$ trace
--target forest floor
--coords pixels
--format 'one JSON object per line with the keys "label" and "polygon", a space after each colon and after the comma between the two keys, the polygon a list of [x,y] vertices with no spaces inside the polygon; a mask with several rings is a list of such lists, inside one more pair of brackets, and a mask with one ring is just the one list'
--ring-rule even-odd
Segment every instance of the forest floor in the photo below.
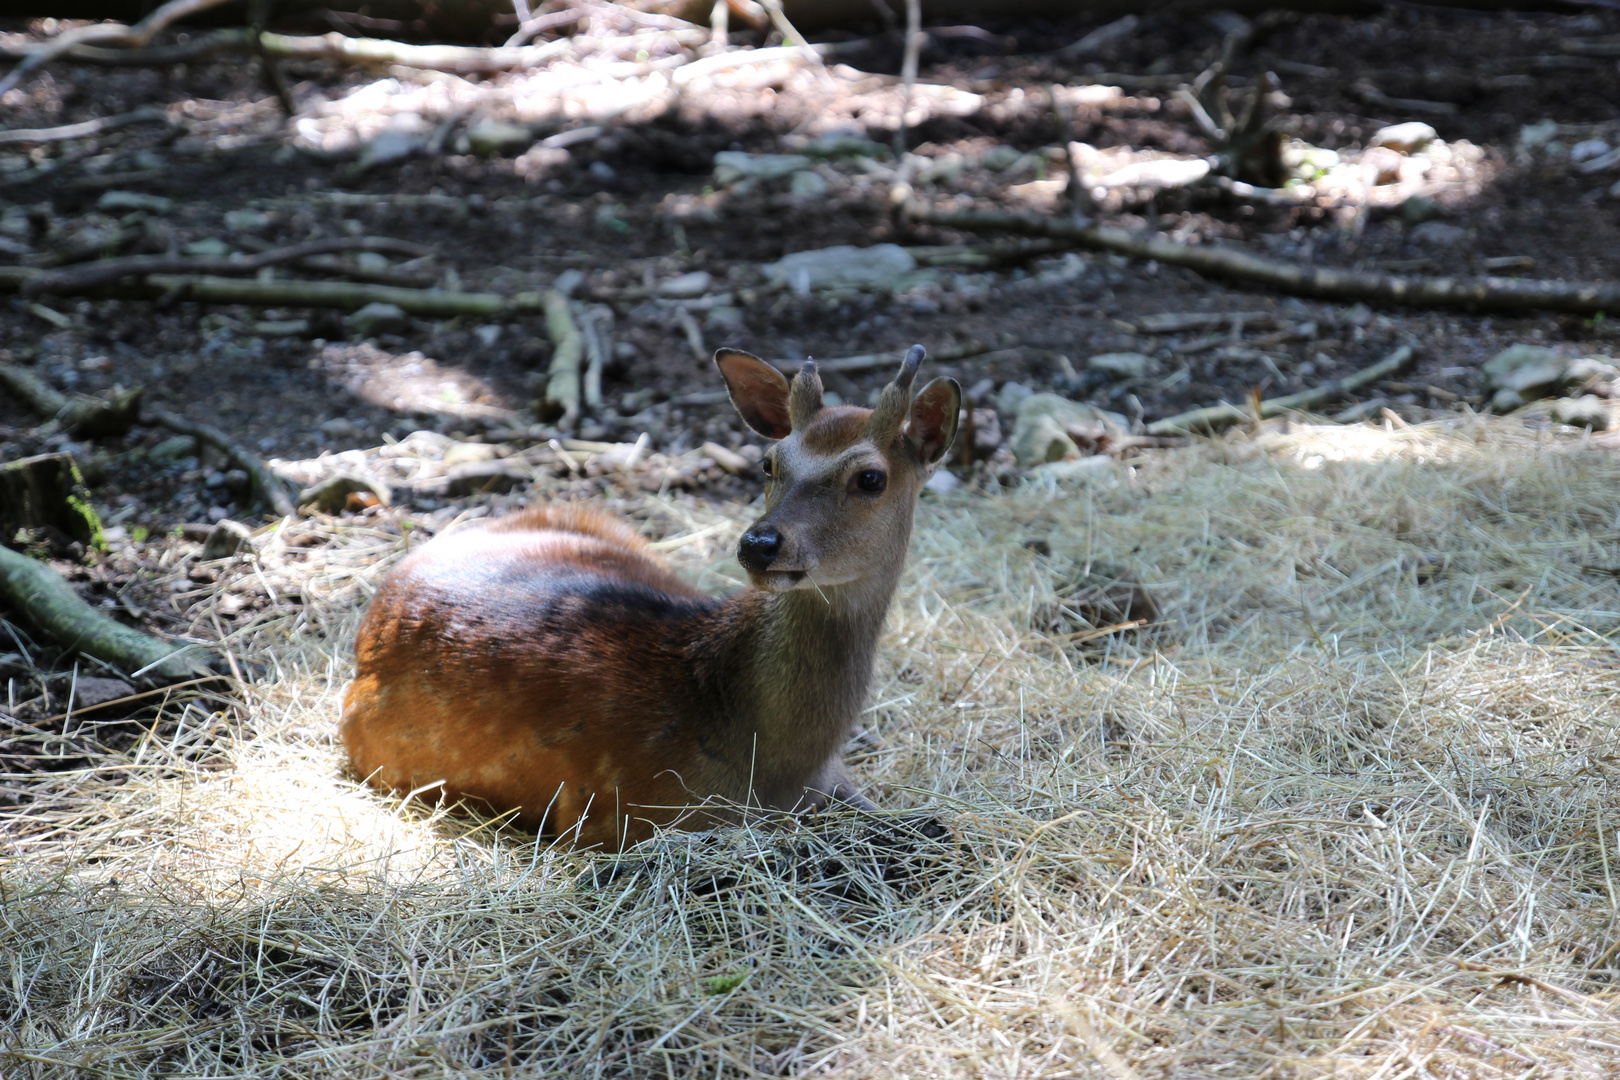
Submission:
{"label": "forest floor", "polygon": [[[260,281],[325,277],[512,295],[565,286],[603,348],[603,401],[567,428],[537,409],[554,350],[540,314],[486,320],[237,305],[109,292],[0,303],[0,355],[71,393],[143,384],[149,405],[218,426],[299,486],[351,472],[387,487],[388,504],[261,517],[226,461],[156,425],[80,440],[0,394],[0,461],[66,449],[83,465],[107,549],[29,544],[103,612],[227,657],[241,681],[151,693],[0,622],[0,1018],[7,1075],[647,1075],[1190,1076],[1615,1075],[1620,904],[1614,881],[1616,552],[1620,488],[1614,436],[1556,423],[1545,399],[1496,417],[1481,365],[1511,344],[1546,346],[1567,359],[1620,355],[1613,317],[1340,304],[1219,283],[1167,265],[1068,251],[998,266],[925,265],[944,247],[988,239],[899,221],[889,211],[897,182],[937,209],[999,207],[1064,215],[1068,142],[1100,221],[1327,266],[1400,273],[1620,280],[1619,15],[1491,16],[1404,6],[1365,19],[1285,13],[1254,24],[1228,82],[1240,96],[1268,69],[1304,198],[1164,179],[1213,151],[1174,92],[1218,57],[1231,21],[1151,19],[1080,57],[1053,52],[1095,28],[1080,23],[932,27],[909,112],[911,165],[885,151],[905,104],[897,34],[837,35],[825,65],[786,57],[679,82],[668,42],[617,56],[610,42],[567,69],[479,77],[283,62],[296,114],[286,118],[251,60],[158,69],[55,64],[0,99],[8,128],[44,128],[161,106],[161,117],[80,140],[0,145],[0,271],[140,253],[214,258],[316,239],[382,235],[428,251],[277,268]],[[971,393],[977,438],[920,506],[914,553],[879,659],[877,689],[850,764],[886,813],[658,841],[624,866],[558,850],[492,822],[415,809],[347,778],[333,731],[359,609],[412,539],[542,499],[592,498],[629,517],[700,587],[736,587],[735,543],[758,489],[758,440],[738,423],[707,354],[728,345],[789,363],[884,354],[873,366],[826,373],[829,392],[865,404],[915,341]],[[1365,391],[1354,422],[1296,416],[1182,444],[1097,455],[1084,473],[1017,463],[1010,445],[1024,391],[1055,391],[1144,424],[1199,406],[1295,393],[1362,369],[1406,344],[1416,364]],[[819,289],[763,268],[796,251],[890,243],[923,263],[879,282]],[[720,152],[806,154],[792,174],[732,184],[714,166]],[[240,554],[205,561],[201,541],[226,516],[255,530]],[[1374,133],[1416,119],[1434,127],[1434,143],[1379,153]],[[1153,599],[1153,626],[1123,617],[1120,596]],[[44,29],[0,21],[0,45],[18,46]]]}

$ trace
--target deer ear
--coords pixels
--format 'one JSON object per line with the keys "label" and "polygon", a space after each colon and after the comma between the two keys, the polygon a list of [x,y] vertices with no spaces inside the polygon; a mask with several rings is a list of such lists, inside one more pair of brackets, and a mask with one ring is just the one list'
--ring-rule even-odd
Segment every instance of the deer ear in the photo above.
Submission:
{"label": "deer ear", "polygon": [[952,443],[957,431],[961,406],[961,391],[957,382],[950,378],[939,378],[932,381],[917,394],[912,404],[904,430],[907,438],[916,450],[923,465],[932,466],[942,460]]}
{"label": "deer ear", "polygon": [[722,348],[715,353],[714,361],[727,386],[730,399],[744,421],[752,430],[769,439],[782,439],[791,433],[789,402],[790,384],[786,377],[772,365],[746,352]]}

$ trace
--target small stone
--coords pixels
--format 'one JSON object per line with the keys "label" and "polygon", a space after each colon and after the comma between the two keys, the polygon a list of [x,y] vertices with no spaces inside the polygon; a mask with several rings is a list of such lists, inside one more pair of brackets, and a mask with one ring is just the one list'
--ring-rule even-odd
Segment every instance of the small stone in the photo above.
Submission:
{"label": "small stone", "polygon": [[1503,390],[1515,391],[1526,401],[1538,397],[1558,384],[1565,377],[1570,362],[1557,351],[1547,347],[1524,344],[1516,344],[1500,351],[1483,365],[1481,371],[1482,386],[1488,392]]}
{"label": "small stone", "polygon": [[1373,185],[1383,185],[1393,183],[1400,178],[1400,172],[1404,156],[1388,147],[1368,147],[1361,155],[1360,163],[1363,170],[1370,175]]}
{"label": "small stone", "polygon": [[363,251],[357,253],[354,257],[356,266],[359,270],[369,273],[381,273],[386,271],[392,266],[387,256],[379,252]]}
{"label": "small stone", "polygon": [[528,127],[501,121],[487,120],[475,124],[468,128],[465,134],[471,153],[480,156],[490,156],[522,153],[536,140]]}
{"label": "small stone", "polygon": [[237,497],[245,496],[251,492],[252,482],[249,473],[241,469],[231,469],[224,472],[224,487]]}
{"label": "small stone", "polygon": [[368,142],[361,148],[356,165],[358,171],[363,172],[379,166],[399,161],[415,155],[426,146],[428,137],[425,133],[405,130],[386,130]]}
{"label": "small stone", "polygon": [[999,413],[1011,416],[1015,416],[1023,402],[1033,395],[1033,390],[1019,382],[1009,380],[1001,388],[995,398],[995,405]]}
{"label": "small stone", "polygon": [[1418,121],[1411,121],[1385,127],[1374,133],[1369,145],[1389,148],[1405,154],[1415,153],[1433,142],[1437,137],[1437,132],[1429,124]]}
{"label": "small stone", "polygon": [[223,258],[229,256],[232,251],[231,246],[218,238],[210,237],[188,243],[182,246],[182,253],[191,256],[209,258]]}
{"label": "small stone", "polygon": [[121,679],[80,676],[74,680],[71,688],[73,708],[75,712],[85,711],[110,702],[130,697],[135,693],[134,687]]}
{"label": "small stone", "polygon": [[371,337],[381,333],[399,333],[409,328],[410,320],[406,312],[396,304],[372,301],[345,318],[345,325],[352,331],[362,337]]}
{"label": "small stone", "polygon": [[224,472],[220,470],[215,470],[207,475],[204,482],[204,486],[210,488],[221,488],[225,486],[226,481]]}
{"label": "small stone", "polygon": [[330,438],[344,438],[352,436],[358,432],[358,426],[349,419],[342,417],[328,419],[317,426],[320,433]]}
{"label": "small stone", "polygon": [[1526,404],[1526,398],[1517,391],[1509,389],[1498,390],[1492,397],[1491,402],[1492,411],[1499,414],[1509,413]]}
{"label": "small stone", "polygon": [[790,182],[790,192],[795,195],[807,198],[820,198],[826,195],[829,188],[828,182],[820,173],[810,170],[793,173]]}
{"label": "small stone", "polygon": [[173,462],[195,456],[198,451],[198,442],[194,437],[186,435],[177,435],[162,441],[148,451],[148,457],[152,460],[163,462]]}
{"label": "small stone", "polygon": [[673,299],[691,299],[703,296],[709,289],[712,283],[712,277],[707,271],[694,271],[660,282],[655,291],[658,296]]}
{"label": "small stone", "polygon": [[1007,170],[1017,163],[1023,156],[1021,152],[1014,148],[1003,144],[998,144],[991,147],[981,155],[981,163],[985,168],[998,172]]}
{"label": "small stone", "polygon": [[499,340],[502,335],[503,327],[498,324],[485,324],[478,327],[472,332],[484,348],[492,348]]}
{"label": "small stone", "polygon": [[1113,352],[1090,357],[1086,362],[1086,368],[1115,380],[1141,380],[1152,372],[1156,365],[1152,357],[1136,352]]}
{"label": "small stone", "polygon": [[1570,362],[1564,374],[1565,385],[1583,388],[1595,383],[1610,382],[1620,378],[1620,368],[1613,357],[1599,356],[1589,356],[1575,359]]}
{"label": "small stone", "polygon": [[258,233],[266,230],[274,223],[274,218],[268,213],[262,211],[249,209],[227,211],[222,218],[226,230],[233,233]]}
{"label": "small stone", "polygon": [[145,211],[155,213],[166,213],[174,207],[174,201],[166,197],[131,191],[113,190],[104,193],[98,200],[96,204],[97,209],[108,212],[121,211]]}
{"label": "small stone", "polygon": [[638,354],[638,349],[632,342],[622,340],[614,342],[613,355],[615,360],[621,363],[625,363],[634,360]]}
{"label": "small stone", "polygon": [[613,166],[604,161],[596,160],[589,164],[586,171],[591,178],[599,183],[610,183],[617,177],[617,173]]}
{"label": "small stone", "polygon": [[961,480],[948,470],[940,468],[924,485],[926,490],[940,495],[949,494],[961,487]]}
{"label": "small stone", "polygon": [[714,179],[720,186],[729,186],[745,179],[764,180],[780,179],[809,168],[812,163],[810,157],[794,154],[752,154],[734,151],[721,151],[714,155]]}
{"label": "small stone", "polygon": [[374,480],[347,473],[339,473],[301,491],[294,503],[302,509],[328,514],[338,514],[344,509],[350,493],[357,491],[371,491],[385,506],[391,502],[391,493],[386,486]]}
{"label": "small stone", "polygon": [[227,518],[230,512],[223,506],[215,505],[210,507],[207,512],[207,516],[211,522],[218,522]]}
{"label": "small stone", "polygon": [[203,562],[227,557],[235,554],[251,541],[252,531],[248,526],[227,517],[217,520],[206,539],[199,557]]}
{"label": "small stone", "polygon": [[1613,426],[1615,419],[1608,402],[1594,395],[1583,395],[1572,399],[1559,399],[1552,404],[1551,414],[1554,421],[1575,427],[1583,427],[1598,431],[1607,431]]}
{"label": "small stone", "polygon": [[823,158],[846,158],[865,157],[877,159],[887,158],[891,151],[887,145],[856,136],[835,134],[820,137],[802,147],[803,154]]}
{"label": "small stone", "polygon": [[1409,237],[1413,242],[1422,246],[1442,248],[1456,247],[1467,242],[1470,237],[1469,229],[1440,221],[1427,221],[1418,225],[1411,230]]}
{"label": "small stone", "polygon": [[767,277],[802,292],[828,287],[893,287],[897,279],[917,268],[915,258],[901,246],[890,242],[863,248],[843,245],[794,253],[762,268]]}
{"label": "small stone", "polygon": [[1558,123],[1554,120],[1549,118],[1534,123],[1521,126],[1518,143],[1522,149],[1530,150],[1543,145],[1554,139],[1558,132]]}

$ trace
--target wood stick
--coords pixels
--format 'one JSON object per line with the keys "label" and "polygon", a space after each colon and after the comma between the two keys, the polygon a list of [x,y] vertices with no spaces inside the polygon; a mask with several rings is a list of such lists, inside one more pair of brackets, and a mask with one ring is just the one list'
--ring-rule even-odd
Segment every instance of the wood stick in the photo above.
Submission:
{"label": "wood stick", "polygon": [[415,258],[428,254],[432,250],[407,241],[383,237],[336,237],[274,249],[250,256],[234,256],[222,258],[146,255],[112,258],[41,274],[24,284],[19,290],[22,295],[31,297],[48,293],[75,294],[122,278],[156,273],[183,274],[251,275],[264,267],[339,251],[359,250],[397,254]]}
{"label": "wood stick", "polygon": [[[94,293],[208,303],[276,307],[316,307],[355,311],[371,302],[392,303],[409,313],[431,317],[473,316],[487,318],[501,318],[537,312],[544,308],[540,293],[522,293],[511,296],[430,289],[415,289],[344,282],[288,280],[256,281],[221,277],[150,274],[131,282],[84,291]],[[43,272],[29,268],[0,266],[0,293],[18,290]]]}
{"label": "wood stick", "polygon": [[70,397],[58,391],[30,369],[0,361],[0,384],[8,387],[42,417],[58,421],[64,431],[73,436],[90,438],[122,434],[139,421],[143,388],[138,386],[132,389],[116,387],[104,397],[77,395]]}
{"label": "wood stick", "polygon": [[87,605],[55,571],[39,561],[0,545],[0,598],[43,636],[64,647],[113,665],[120,670],[167,683],[215,676],[195,647],[166,643],[116,621]]}
{"label": "wood stick", "polygon": [[95,23],[63,32],[29,53],[0,83],[0,96],[12,89],[28,74],[78,45],[93,41],[110,43],[138,48],[147,45],[157,33],[175,21],[225,3],[230,0],[171,0],[131,27],[116,23]]}
{"label": "wood stick", "polygon": [[150,421],[180,434],[192,436],[220,450],[234,464],[246,471],[251,478],[254,491],[282,518],[296,516],[296,511],[288,490],[260,459],[220,430],[210,425],[199,423],[162,411],[156,411],[150,416]]}
{"label": "wood stick", "polygon": [[144,107],[118,116],[98,118],[78,123],[49,128],[0,131],[0,144],[25,143],[49,143],[90,137],[108,131],[131,125],[143,123],[168,123],[167,111],[159,107]]}
{"label": "wood stick", "polygon": [[1542,308],[1588,315],[1620,309],[1620,283],[1585,281],[1572,282],[1491,277],[1481,278],[1402,276],[1303,265],[1222,246],[1183,244],[1155,234],[1141,234],[1110,226],[1082,226],[1060,219],[1000,211],[939,212],[913,201],[906,208],[912,220],[965,231],[1000,231],[1068,239],[1081,248],[1113,252],[1188,268],[1209,277],[1235,279],[1264,284],[1292,294],[1338,300],[1367,300],[1422,307],[1453,307],[1519,310]]}
{"label": "wood stick", "polygon": [[549,408],[562,411],[557,424],[570,430],[577,422],[581,409],[581,386],[580,371],[584,350],[584,340],[572,317],[568,300],[559,290],[551,289],[544,294],[544,307],[548,334],[555,347],[549,371],[544,400]]}
{"label": "wood stick", "polygon": [[1415,355],[1413,347],[1402,345],[1376,364],[1346,377],[1329,381],[1317,387],[1300,393],[1259,402],[1258,408],[1224,404],[1197,409],[1153,422],[1145,428],[1149,435],[1172,435],[1197,431],[1210,431],[1254,418],[1257,411],[1260,418],[1268,418],[1285,412],[1306,410],[1355,392],[1382,379],[1398,373],[1410,365]]}

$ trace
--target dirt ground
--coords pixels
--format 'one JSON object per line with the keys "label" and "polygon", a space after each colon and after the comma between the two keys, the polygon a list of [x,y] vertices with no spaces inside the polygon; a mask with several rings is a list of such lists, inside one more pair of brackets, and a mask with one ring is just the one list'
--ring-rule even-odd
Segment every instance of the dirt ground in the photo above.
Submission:
{"label": "dirt ground", "polygon": [[[600,94],[550,99],[520,75],[463,78],[397,68],[385,73],[298,62],[282,65],[299,113],[286,119],[251,62],[220,60],[164,69],[55,65],[4,97],[7,127],[47,127],[162,105],[167,123],[130,125],[90,140],[0,146],[0,260],[38,265],[108,253],[242,250],[362,232],[416,242],[433,253],[407,266],[349,262],[347,274],[508,293],[547,288],[566,270],[584,274],[576,299],[605,305],[604,405],[567,436],[610,442],[648,441],[666,456],[757,442],[735,419],[703,354],[723,344],[790,361],[900,350],[912,343],[976,354],[929,366],[956,378],[1011,431],[1012,417],[996,393],[1010,381],[1080,397],[1141,423],[1205,404],[1295,392],[1368,365],[1404,341],[1419,348],[1413,372],[1367,391],[1406,419],[1485,406],[1477,369],[1497,349],[1525,341],[1581,354],[1618,352],[1612,319],[1380,308],[1307,301],[1212,282],[1181,269],[1075,253],[985,270],[933,269],[884,289],[772,289],[759,267],[788,253],[834,245],[974,243],[982,238],[896,227],[887,210],[895,164],[880,154],[822,162],[817,190],[801,193],[778,181],[721,187],[712,169],[716,151],[783,152],[832,135],[891,142],[898,87],[862,73],[898,70],[897,39],[872,26],[873,37],[844,32],[825,70],[772,69],[669,97],[603,105]],[[1612,281],[1620,271],[1620,165],[1590,168],[1620,136],[1620,72],[1613,58],[1572,51],[1566,42],[1620,32],[1620,15],[1487,15],[1406,7],[1373,17],[1267,15],[1232,67],[1236,95],[1270,69],[1282,86],[1271,102],[1292,140],[1356,161],[1377,129],[1410,119],[1432,123],[1446,152],[1422,179],[1279,207],[1216,187],[1097,189],[1101,219],[1328,265],[1423,273],[1488,273]],[[68,392],[144,384],[150,404],[217,425],[266,458],[292,463],[433,430],[464,440],[544,440],[532,409],[552,352],[540,316],[497,323],[412,317],[366,334],[337,311],[49,297],[0,307],[2,351]],[[915,186],[937,205],[1062,209],[1055,194],[1067,135],[1085,144],[1099,174],[1122,164],[1212,152],[1173,91],[1216,59],[1230,21],[1162,17],[1079,59],[1049,51],[1093,29],[1083,23],[931,28],[911,144],[923,163]],[[15,400],[0,399],[0,459],[69,448],[82,460],[103,519],[121,541],[251,512],[217,460],[160,448],[172,434],[152,426],[86,445],[54,432]],[[474,122],[507,119],[556,135],[598,123],[569,149],[475,155],[456,141]],[[404,114],[442,129],[443,149],[369,165],[368,148]],[[1143,316],[1196,311],[1261,313],[1222,335],[1142,333]],[[1087,369],[1088,357],[1119,350],[1147,354],[1152,375],[1123,381]],[[712,276],[706,294],[684,308],[651,297],[661,283],[699,270]],[[889,376],[885,367],[825,378],[841,398],[864,403]],[[1066,133],[1052,116],[1050,87],[1118,86],[1112,94],[1075,90]],[[13,47],[49,28],[0,22]],[[750,482],[708,470],[730,496]]]}

